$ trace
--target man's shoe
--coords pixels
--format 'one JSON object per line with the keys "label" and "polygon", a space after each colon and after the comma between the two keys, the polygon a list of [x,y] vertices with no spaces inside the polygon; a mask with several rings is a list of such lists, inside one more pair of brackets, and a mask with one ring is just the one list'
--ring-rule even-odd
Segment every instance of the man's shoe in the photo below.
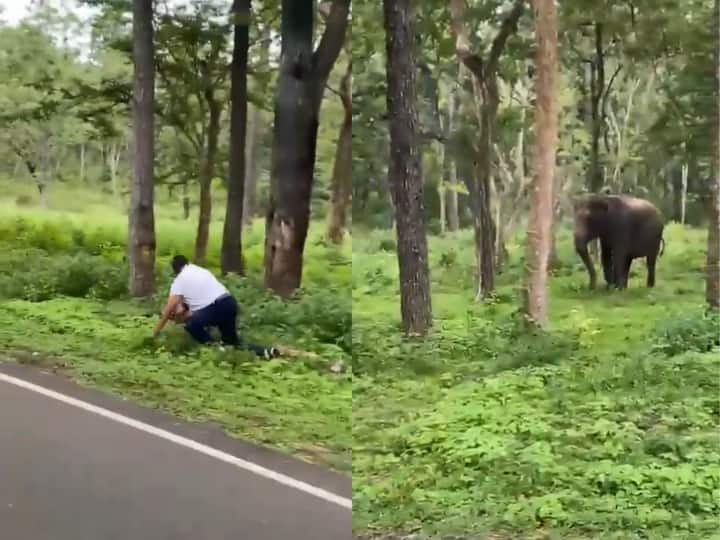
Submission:
{"label": "man's shoe", "polygon": [[276,358],[280,356],[280,353],[278,349],[274,347],[270,347],[265,349],[263,355],[265,359],[271,359]]}

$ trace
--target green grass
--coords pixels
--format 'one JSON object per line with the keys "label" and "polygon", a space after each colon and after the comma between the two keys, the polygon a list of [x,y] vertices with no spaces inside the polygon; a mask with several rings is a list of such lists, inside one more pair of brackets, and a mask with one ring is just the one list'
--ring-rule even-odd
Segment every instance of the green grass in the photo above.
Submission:
{"label": "green grass", "polygon": [[[241,333],[245,339],[264,344],[279,344],[311,353],[304,357],[268,363],[258,361],[246,353],[193,347],[182,329],[171,324],[157,342],[148,342],[171,278],[168,260],[176,252],[191,256],[196,223],[176,218],[181,209],[175,201],[161,200],[157,211],[158,253],[158,296],[147,300],[133,300],[126,297],[127,266],[124,260],[127,225],[121,203],[105,202],[81,189],[57,185],[51,195],[51,210],[16,205],[17,192],[2,190],[9,194],[0,204],[0,354],[31,363],[58,365],[82,382],[195,421],[216,422],[232,435],[276,447],[301,458],[347,471],[351,464],[351,372],[336,374],[329,369],[337,362],[349,365],[351,321],[350,288],[351,276],[349,243],[341,248],[325,245],[321,237],[322,223],[314,223],[307,243],[304,288],[293,301],[282,301],[262,289],[263,225],[257,222],[244,236],[248,277],[225,280],[241,305]],[[217,206],[212,226],[208,265],[217,271],[223,207]]]}
{"label": "green grass", "polygon": [[510,264],[501,275],[497,298],[490,304],[474,304],[472,238],[467,234],[430,240],[435,332],[426,342],[407,342],[400,339],[395,257],[390,233],[356,234],[353,257],[353,435],[354,527],[358,533],[420,531],[429,536],[458,535],[464,538],[717,539],[720,508],[720,327],[716,318],[703,316],[703,282],[704,232],[671,226],[666,234],[667,248],[659,263],[657,288],[646,290],[644,263],[635,262],[629,291],[587,291],[587,276],[572,249],[567,231],[560,238],[560,255],[563,263],[551,280],[551,325],[547,333],[529,333],[517,320],[522,273],[522,249],[513,245]]}

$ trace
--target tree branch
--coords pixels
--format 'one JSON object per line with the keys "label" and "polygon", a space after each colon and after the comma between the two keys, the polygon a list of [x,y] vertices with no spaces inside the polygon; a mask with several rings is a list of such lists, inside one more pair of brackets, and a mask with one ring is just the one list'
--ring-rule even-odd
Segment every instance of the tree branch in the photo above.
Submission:
{"label": "tree branch", "polygon": [[325,30],[323,34],[316,50],[313,55],[313,64],[315,75],[320,82],[319,88],[324,88],[326,82],[344,44],[349,22],[349,12],[350,0],[335,0],[327,13]]}
{"label": "tree branch", "polygon": [[486,69],[488,73],[493,73],[497,72],[499,61],[509,37],[517,31],[518,24],[519,20],[523,13],[525,8],[525,0],[516,0],[511,11],[507,14],[503,20],[499,31],[492,43],[489,55]]}
{"label": "tree branch", "polygon": [[615,79],[621,70],[623,65],[618,65],[616,69],[611,77],[609,82],[606,88],[600,90],[602,94],[601,115],[603,120],[607,117],[607,105],[610,93]]}
{"label": "tree branch", "polygon": [[458,58],[476,78],[482,80],[484,73],[484,64],[482,57],[472,52],[463,19],[465,11],[465,0],[450,0],[449,6],[451,17],[451,28],[456,37],[455,51]]}

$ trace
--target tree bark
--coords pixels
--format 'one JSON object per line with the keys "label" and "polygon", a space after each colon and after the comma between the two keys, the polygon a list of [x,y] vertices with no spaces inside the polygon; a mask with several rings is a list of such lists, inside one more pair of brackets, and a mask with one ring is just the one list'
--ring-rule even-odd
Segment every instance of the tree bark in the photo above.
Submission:
{"label": "tree bark", "polygon": [[548,263],[552,241],[553,203],[553,191],[558,132],[558,104],[557,100],[559,72],[557,46],[557,22],[555,0],[533,0],[535,16],[535,30],[537,46],[535,63],[537,67],[536,88],[534,175],[531,198],[531,204],[527,236],[527,284],[525,310],[528,320],[539,327],[547,324],[548,314],[547,281],[548,273]]}
{"label": "tree bark", "polygon": [[313,53],[314,0],[282,0],[282,47],[276,100],[271,172],[271,192],[266,221],[265,259],[265,286],[282,296],[290,296],[301,284],[303,265],[303,254],[309,223],[320,107],[327,79],[345,40],[350,0],[335,0],[327,17],[326,27],[317,49]]}
{"label": "tree bark", "polygon": [[153,14],[152,0],[133,0],[133,48],[134,70],[133,111],[133,139],[135,144],[134,159],[134,180],[132,185],[129,218],[129,293],[134,296],[151,296],[155,288],[155,251],[156,247],[154,213],[154,79],[155,81]]}
{"label": "tree bark", "polygon": [[107,163],[109,170],[112,191],[114,196],[118,196],[117,176],[118,166],[119,168],[120,150],[118,144],[114,142],[110,144],[107,155]]}
{"label": "tree bark", "polygon": [[249,104],[249,119],[246,137],[245,172],[245,180],[243,206],[243,221],[246,226],[252,225],[255,216],[256,206],[258,172],[257,161],[257,140],[259,133],[260,109]]}
{"label": "tree bark", "polygon": [[605,61],[603,47],[603,24],[596,21],[594,25],[595,37],[595,57],[591,64],[590,92],[591,128],[591,151],[589,173],[589,187],[591,193],[599,193],[604,183],[600,153],[600,145],[604,124],[604,120],[601,108],[601,102],[605,87]]}
{"label": "tree bark", "polygon": [[243,209],[244,203],[247,106],[247,75],[251,0],[234,0],[232,10],[234,21],[234,36],[233,57],[231,69],[231,105],[230,128],[230,154],[228,192],[226,211],[221,252],[221,269],[223,274],[230,273],[243,274],[242,239]]}
{"label": "tree bark", "polygon": [[407,335],[426,335],[432,325],[432,315],[427,243],[425,228],[421,158],[419,149],[415,53],[414,49],[415,33],[411,0],[383,0],[386,36],[387,62],[387,107],[390,119],[390,159],[388,175],[391,184],[395,209],[400,283],[402,327]]}
{"label": "tree bark", "polygon": [[525,8],[525,0],[516,0],[511,9],[503,19],[500,29],[493,41],[487,59],[471,52],[467,31],[464,24],[465,0],[450,0],[450,6],[452,29],[456,39],[455,47],[458,58],[473,75],[473,88],[476,100],[479,104],[477,113],[480,126],[474,181],[468,184],[474,215],[475,248],[478,267],[478,288],[477,299],[490,297],[494,292],[496,268],[495,229],[496,225],[493,220],[491,204],[492,160],[497,115],[499,104],[498,81],[499,61],[509,36],[516,32],[518,22]]}
{"label": "tree bark", "polygon": [[[444,157],[446,162],[446,169],[448,177],[448,188],[446,191],[446,203],[448,222],[448,231],[453,232],[459,230],[458,189],[457,191],[458,180],[457,175],[457,166],[454,155],[446,148],[444,153]],[[446,137],[450,137],[454,133],[456,113],[455,92],[451,91],[448,97],[448,120],[447,133]]]}
{"label": "tree bark", "polygon": [[344,111],[344,116],[338,140],[331,184],[331,191],[330,210],[328,220],[327,236],[332,243],[341,245],[347,223],[347,215],[350,204],[352,181],[352,95],[351,88],[352,64],[350,60],[340,85],[340,95]]}
{"label": "tree bark", "polygon": [[[720,310],[720,106],[717,106],[713,132],[714,144],[714,155],[711,160],[712,165],[711,192],[711,200],[709,216],[706,267],[706,300],[709,308],[717,311]],[[715,35],[716,39],[715,54],[716,89],[720,89],[720,36],[720,0],[715,0]]]}
{"label": "tree bark", "polygon": [[199,178],[200,184],[199,210],[198,223],[195,246],[194,260],[196,264],[203,265],[206,260],[210,225],[212,214],[212,199],[211,194],[217,156],[222,106],[217,100],[212,87],[207,87],[204,93],[208,107],[209,117],[207,127],[207,146]]}
{"label": "tree bark", "polygon": [[182,196],[183,214],[183,218],[187,221],[190,217],[190,206],[189,185],[188,180],[189,179],[185,178],[182,185]]}

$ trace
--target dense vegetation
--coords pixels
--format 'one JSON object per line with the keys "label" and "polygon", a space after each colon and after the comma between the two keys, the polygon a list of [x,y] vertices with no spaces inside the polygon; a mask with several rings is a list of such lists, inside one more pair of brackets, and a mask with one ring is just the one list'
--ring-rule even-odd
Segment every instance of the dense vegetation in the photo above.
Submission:
{"label": "dense vegetation", "polygon": [[[302,357],[261,364],[243,351],[201,350],[192,345],[182,329],[170,326],[165,336],[155,343],[147,341],[165,296],[130,300],[127,291],[127,266],[124,262],[126,225],[122,212],[82,190],[55,187],[53,211],[16,206],[14,199],[28,197],[32,189],[19,190],[3,182],[3,193],[21,192],[16,196],[1,199],[0,250],[1,354],[36,364],[65,368],[78,379],[193,420],[215,422],[234,435],[277,446],[307,459],[347,470],[350,465],[350,423],[351,389],[349,375],[346,371],[351,343],[351,305],[347,291],[350,284],[350,246],[341,251],[323,241],[319,223],[310,237],[310,263],[306,271],[306,290],[299,301],[290,303],[279,300],[262,288],[262,230],[258,223],[246,232],[248,276],[225,279],[241,305],[241,335],[252,341],[289,347],[308,353]],[[192,225],[175,217],[182,207],[165,203],[158,224],[159,290],[165,293],[171,277],[169,258],[192,248]],[[221,222],[214,222],[211,232],[209,267],[218,271]]]}
{"label": "dense vegetation", "polygon": [[[412,2],[388,0],[355,5],[353,56],[359,69],[355,84],[353,178],[353,435],[354,529],[361,538],[614,539],[717,538],[720,462],[717,457],[720,383],[720,247],[720,173],[718,133],[718,3],[711,0],[627,2],[477,1]],[[628,290],[588,290],[588,275],[575,251],[572,216],[577,198],[587,192],[635,195],[655,203],[667,220],[656,288],[645,289],[644,263],[635,261]],[[415,64],[416,88],[400,94],[389,68],[397,60]],[[422,285],[428,265],[418,231],[428,230],[430,287]],[[530,294],[541,308],[538,319],[528,307]],[[431,325],[416,325],[432,305]],[[375,22],[385,15],[385,35]]]}
{"label": "dense vegetation", "polygon": [[424,342],[408,342],[399,335],[397,276],[391,271],[393,241],[390,232],[377,232],[355,239],[353,258],[353,443],[354,518],[357,531],[413,531],[464,538],[707,539],[716,534],[720,469],[716,453],[720,415],[720,319],[703,311],[704,233],[674,225],[666,235],[668,247],[659,264],[658,287],[651,291],[644,288],[644,267],[638,264],[627,292],[587,291],[586,274],[563,229],[559,246],[561,265],[551,276],[551,320],[549,332],[529,334],[516,314],[521,291],[522,262],[516,256],[518,244],[511,244],[512,263],[501,276],[493,303],[474,304],[472,236],[430,237],[436,332]]}

